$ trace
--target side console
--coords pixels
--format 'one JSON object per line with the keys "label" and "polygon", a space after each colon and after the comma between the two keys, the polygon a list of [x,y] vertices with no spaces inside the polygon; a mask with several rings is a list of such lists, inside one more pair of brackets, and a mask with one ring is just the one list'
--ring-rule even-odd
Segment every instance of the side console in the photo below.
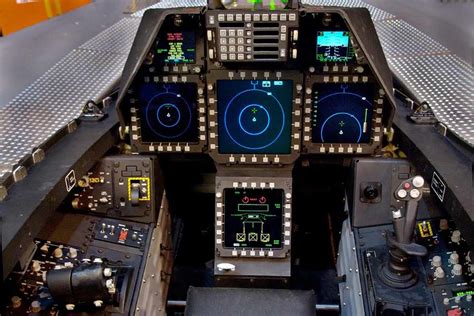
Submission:
{"label": "side console", "polygon": [[[419,176],[415,176],[407,163],[400,160],[386,160],[360,159],[353,164],[354,183],[349,195],[351,217],[344,223],[339,251],[338,274],[345,279],[340,288],[343,315],[362,313],[369,315],[469,315],[473,313],[472,300],[474,281],[474,259],[468,245],[455,225],[431,203],[429,196],[421,197],[427,192],[424,179]],[[357,256],[357,262],[348,260],[353,254]],[[368,170],[380,171],[374,173]]]}
{"label": "side console", "polygon": [[[144,309],[156,315],[164,314],[167,294],[173,261],[171,235],[171,220],[156,158],[145,156],[110,156],[102,159],[88,173],[77,180],[77,186],[62,207],[53,214],[34,240],[31,254],[23,267],[18,263],[5,280],[0,311],[1,315],[54,315],[66,313],[72,315],[141,315],[140,310]],[[141,286],[143,282],[149,282],[146,287]]]}

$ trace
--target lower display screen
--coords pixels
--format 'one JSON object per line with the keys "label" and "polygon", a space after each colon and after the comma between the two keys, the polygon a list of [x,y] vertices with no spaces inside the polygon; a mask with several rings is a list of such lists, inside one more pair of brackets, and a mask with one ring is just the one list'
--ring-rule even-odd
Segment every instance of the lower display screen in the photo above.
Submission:
{"label": "lower display screen", "polygon": [[314,93],[313,99],[312,122],[312,143],[369,143],[371,135],[371,126],[373,107],[374,89],[374,85],[370,84],[330,84],[316,83],[312,86]]}
{"label": "lower display screen", "polygon": [[282,248],[282,214],[284,199],[284,191],[280,189],[224,189],[225,227],[225,247],[230,248],[236,247],[257,248]]}
{"label": "lower display screen", "polygon": [[139,95],[142,142],[180,142],[193,143],[198,142],[199,135],[198,130],[197,105],[196,103],[197,85],[194,83],[174,83],[170,84],[158,83],[146,83],[140,89]]}
{"label": "lower display screen", "polygon": [[272,81],[254,80],[217,80],[218,113],[219,121],[219,153],[231,154],[236,153],[289,154],[291,146],[291,123],[293,82],[289,80]]}

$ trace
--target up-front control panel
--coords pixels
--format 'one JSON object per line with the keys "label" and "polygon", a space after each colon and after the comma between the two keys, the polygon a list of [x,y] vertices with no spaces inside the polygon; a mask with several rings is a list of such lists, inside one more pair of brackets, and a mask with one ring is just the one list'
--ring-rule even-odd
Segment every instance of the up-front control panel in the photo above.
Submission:
{"label": "up-front control panel", "polygon": [[118,110],[123,130],[129,131],[133,151],[140,153],[150,152],[165,153],[208,153],[219,164],[234,165],[291,164],[301,155],[326,154],[373,155],[381,148],[383,132],[391,123],[394,110],[391,76],[368,11],[363,8],[352,9],[313,7],[309,6],[297,8],[290,5],[286,7],[242,9],[238,7],[224,9],[148,10],[143,19],[135,43],[124,70],[123,83],[118,102]]}
{"label": "up-front control panel", "polygon": [[278,12],[274,11],[246,12],[235,10],[227,10],[223,11],[209,11],[206,16],[207,37],[208,45],[208,56],[210,61],[227,62],[270,62],[274,61],[283,62],[289,59],[297,59],[298,27],[298,13],[294,11],[287,12],[283,11]]}

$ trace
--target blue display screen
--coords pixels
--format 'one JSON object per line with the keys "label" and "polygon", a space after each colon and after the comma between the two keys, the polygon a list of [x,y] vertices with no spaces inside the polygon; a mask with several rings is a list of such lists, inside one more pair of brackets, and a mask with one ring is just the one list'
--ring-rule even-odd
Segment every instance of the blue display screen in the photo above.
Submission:
{"label": "blue display screen", "polygon": [[321,62],[347,62],[353,58],[353,53],[352,49],[350,45],[350,33],[346,31],[322,31],[317,33],[316,46],[316,59]]}
{"label": "blue display screen", "polygon": [[293,91],[293,82],[289,80],[217,80],[217,90],[219,126],[219,153],[229,154],[234,153],[279,154],[289,154],[291,146],[291,122]]}
{"label": "blue display screen", "polygon": [[198,142],[198,124],[196,99],[197,91],[197,85],[194,83],[145,83],[139,89],[139,97],[142,141],[147,142],[184,142],[191,143]]}
{"label": "blue display screen", "polygon": [[313,99],[312,122],[312,143],[369,143],[371,134],[371,125],[373,108],[374,88],[374,84],[332,84],[314,83],[313,88],[314,94]]}

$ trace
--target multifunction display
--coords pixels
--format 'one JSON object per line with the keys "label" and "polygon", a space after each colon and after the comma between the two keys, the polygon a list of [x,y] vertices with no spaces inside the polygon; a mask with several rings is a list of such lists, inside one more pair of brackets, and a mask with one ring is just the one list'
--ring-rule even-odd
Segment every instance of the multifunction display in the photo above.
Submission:
{"label": "multifunction display", "polygon": [[316,45],[316,59],[320,62],[346,62],[352,60],[354,54],[350,42],[350,32],[344,31],[321,31],[317,32]]}
{"label": "multifunction display", "polygon": [[314,83],[313,88],[312,131],[312,143],[369,143],[371,135],[371,125],[373,109],[374,95],[374,86],[368,83],[364,84],[330,84]]}
{"label": "multifunction display", "polygon": [[140,109],[141,131],[142,141],[147,142],[183,142],[192,143],[198,141],[198,129],[197,106],[196,102],[197,86],[195,83],[147,83],[142,85],[139,94]]}
{"label": "multifunction display", "polygon": [[195,32],[185,31],[183,32],[164,32],[159,38],[157,45],[157,53],[158,61],[162,63],[194,63],[196,58],[196,47]]}
{"label": "multifunction display", "polygon": [[291,145],[291,121],[292,113],[293,81],[289,80],[217,80],[218,113],[219,119],[219,153],[228,154],[234,153],[279,154],[289,154]]}
{"label": "multifunction display", "polygon": [[260,248],[271,248],[282,249],[282,212],[284,204],[284,191],[280,189],[224,189],[224,204],[225,214],[224,218],[225,240],[224,245],[228,248],[237,247]]}

